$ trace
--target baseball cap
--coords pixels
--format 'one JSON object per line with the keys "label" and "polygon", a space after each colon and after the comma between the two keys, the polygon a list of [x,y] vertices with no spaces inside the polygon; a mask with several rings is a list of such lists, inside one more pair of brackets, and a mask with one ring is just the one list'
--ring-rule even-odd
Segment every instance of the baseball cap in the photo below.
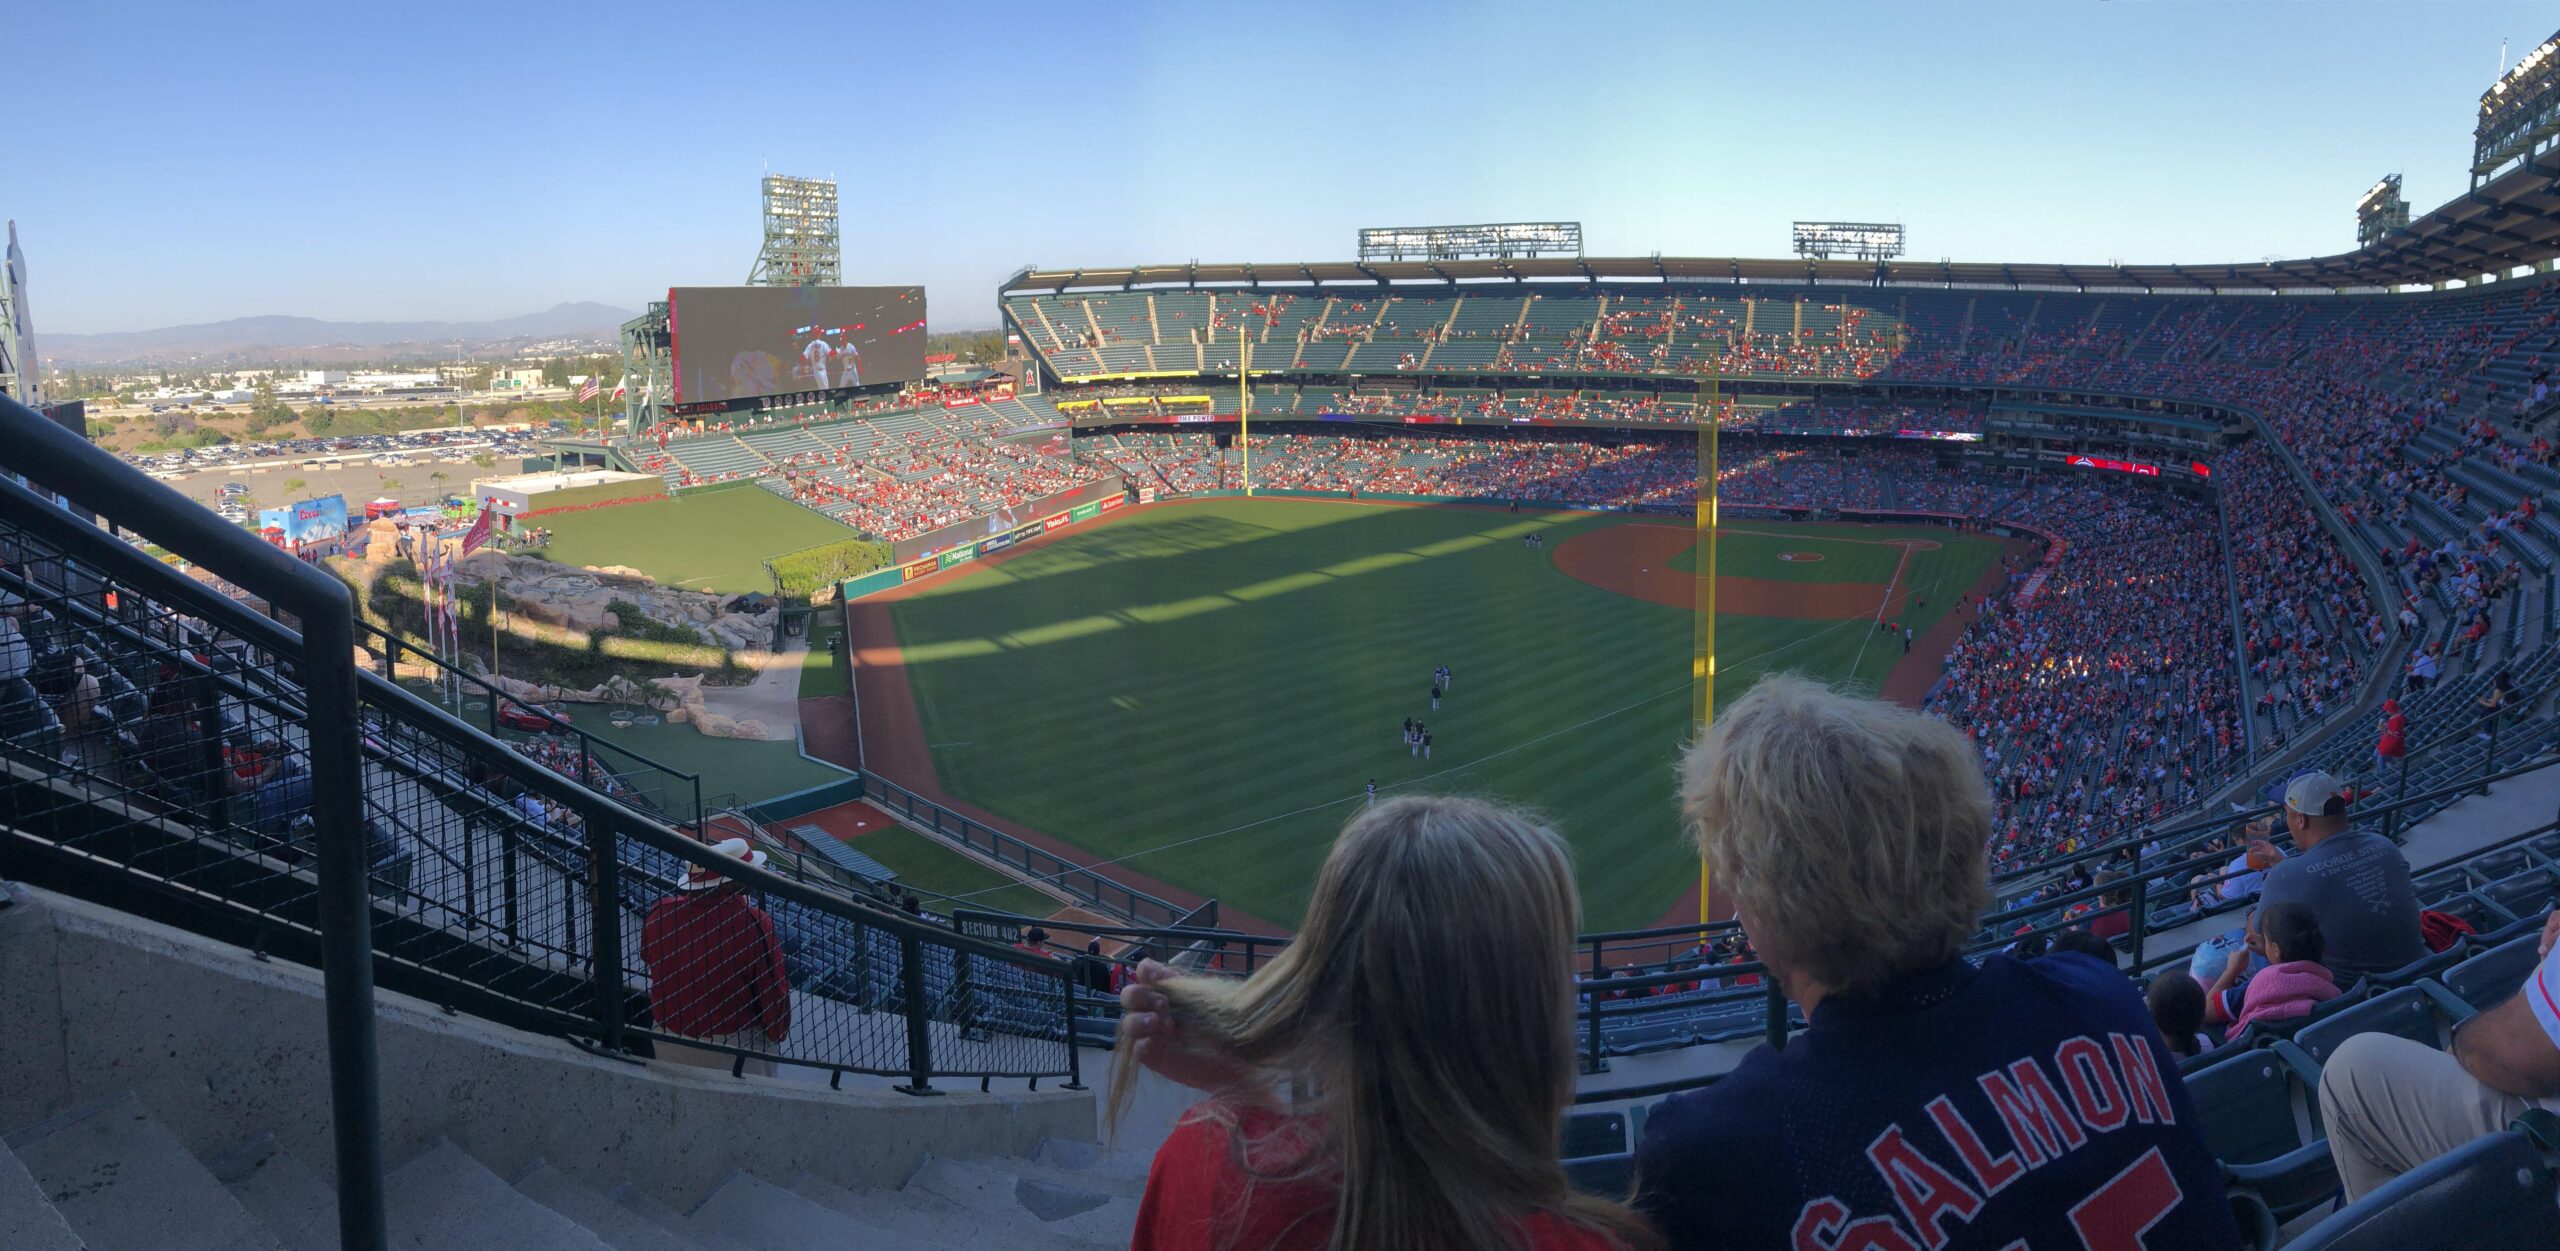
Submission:
{"label": "baseball cap", "polygon": [[2288,810],[2307,816],[2322,816],[2332,802],[2343,803],[2347,793],[2343,784],[2326,772],[2315,770],[2298,776],[2289,785],[2285,793],[2285,804]]}

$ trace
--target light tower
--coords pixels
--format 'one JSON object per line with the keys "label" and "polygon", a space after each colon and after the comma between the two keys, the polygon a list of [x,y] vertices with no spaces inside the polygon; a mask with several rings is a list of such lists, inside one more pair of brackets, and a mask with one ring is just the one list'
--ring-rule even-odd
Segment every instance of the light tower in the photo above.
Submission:
{"label": "light tower", "polygon": [[26,269],[24,256],[18,245],[14,221],[7,224],[5,252],[0,252],[0,393],[33,408],[41,404],[39,367],[34,355],[31,318],[26,303]]}
{"label": "light tower", "polygon": [[841,284],[838,191],[833,179],[813,179],[767,174],[762,181],[763,239],[759,255],[746,281],[748,285],[795,286],[833,286]]}

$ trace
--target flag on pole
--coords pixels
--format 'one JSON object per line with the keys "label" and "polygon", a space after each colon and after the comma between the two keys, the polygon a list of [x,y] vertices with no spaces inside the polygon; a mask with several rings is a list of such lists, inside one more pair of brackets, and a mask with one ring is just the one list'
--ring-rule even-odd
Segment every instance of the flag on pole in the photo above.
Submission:
{"label": "flag on pole", "polygon": [[576,396],[576,402],[582,403],[595,397],[600,392],[600,382],[591,376],[582,386]]}
{"label": "flag on pole", "polygon": [[484,505],[474,522],[461,538],[461,554],[467,556],[476,551],[488,541],[495,522],[495,514],[493,509]]}

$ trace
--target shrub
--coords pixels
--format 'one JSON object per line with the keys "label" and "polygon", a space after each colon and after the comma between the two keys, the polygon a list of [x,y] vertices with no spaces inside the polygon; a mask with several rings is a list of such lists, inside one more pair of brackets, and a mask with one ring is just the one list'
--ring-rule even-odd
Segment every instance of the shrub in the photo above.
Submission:
{"label": "shrub", "polygon": [[818,590],[890,565],[893,550],[888,542],[854,538],[778,555],[768,562],[769,569],[776,575],[783,596],[806,599]]}

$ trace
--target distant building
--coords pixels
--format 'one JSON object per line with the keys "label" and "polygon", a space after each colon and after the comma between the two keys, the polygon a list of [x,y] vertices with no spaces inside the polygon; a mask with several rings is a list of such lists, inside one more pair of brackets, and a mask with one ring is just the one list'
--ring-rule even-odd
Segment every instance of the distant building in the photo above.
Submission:
{"label": "distant building", "polygon": [[545,383],[544,371],[539,368],[509,368],[496,371],[491,378],[491,388],[524,390],[542,387]]}
{"label": "distant building", "polygon": [[440,374],[433,372],[419,373],[357,373],[349,376],[345,385],[354,389],[372,392],[395,392],[428,390],[441,388],[444,384]]}

